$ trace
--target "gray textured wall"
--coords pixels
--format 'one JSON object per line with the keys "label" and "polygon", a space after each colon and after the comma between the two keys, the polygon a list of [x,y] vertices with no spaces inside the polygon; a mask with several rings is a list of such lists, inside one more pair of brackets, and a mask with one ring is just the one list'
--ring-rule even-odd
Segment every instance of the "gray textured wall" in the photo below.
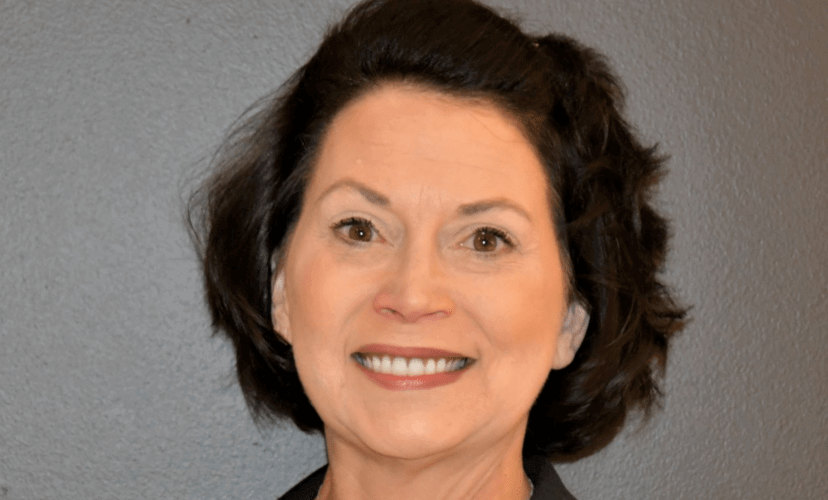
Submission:
{"label": "gray textured wall", "polygon": [[[287,428],[261,436],[250,422],[232,377],[232,354],[222,341],[210,338],[196,266],[180,217],[182,186],[240,111],[281,82],[314,48],[326,23],[339,15],[352,0],[274,1],[42,1],[0,0],[0,472],[0,499],[272,498],[324,461],[322,443]],[[659,194],[663,206],[676,222],[669,277],[694,309],[694,322],[675,345],[666,383],[666,409],[641,431],[633,428],[597,456],[560,468],[564,479],[579,498],[729,499],[828,498],[828,341],[827,199],[828,15],[825,0],[497,1],[524,18],[529,29],[568,32],[608,54],[629,88],[628,114],[644,134],[672,155],[672,172]]]}

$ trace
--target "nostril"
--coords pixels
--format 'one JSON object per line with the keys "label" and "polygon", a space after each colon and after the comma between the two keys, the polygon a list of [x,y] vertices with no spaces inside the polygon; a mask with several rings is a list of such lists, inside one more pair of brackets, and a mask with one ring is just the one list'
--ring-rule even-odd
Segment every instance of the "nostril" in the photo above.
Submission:
{"label": "nostril", "polygon": [[405,323],[413,323],[423,319],[429,318],[436,319],[445,318],[451,316],[451,310],[446,309],[431,311],[414,310],[407,313],[404,313],[388,307],[382,307],[377,309],[378,313],[388,318],[396,319]]}
{"label": "nostril", "polygon": [[445,318],[451,315],[453,304],[447,292],[436,287],[427,289],[409,286],[390,287],[378,292],[373,301],[374,312],[385,318],[406,323],[414,323],[420,320]]}
{"label": "nostril", "polygon": [[398,312],[390,308],[384,307],[380,309],[380,313],[385,315],[394,316],[401,315]]}

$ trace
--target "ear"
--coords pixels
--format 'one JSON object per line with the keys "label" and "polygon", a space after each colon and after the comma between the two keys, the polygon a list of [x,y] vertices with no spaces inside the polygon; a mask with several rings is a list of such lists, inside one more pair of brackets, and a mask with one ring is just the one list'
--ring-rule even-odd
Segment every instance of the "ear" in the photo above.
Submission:
{"label": "ear", "polygon": [[284,270],[281,270],[272,281],[272,299],[271,318],[275,332],[290,344],[292,344],[289,320],[288,307],[285,290],[285,277]]}
{"label": "ear", "polygon": [[590,318],[586,308],[579,302],[575,301],[570,304],[558,338],[557,348],[553,365],[553,369],[560,369],[569,365],[573,359],[584,338],[589,322]]}

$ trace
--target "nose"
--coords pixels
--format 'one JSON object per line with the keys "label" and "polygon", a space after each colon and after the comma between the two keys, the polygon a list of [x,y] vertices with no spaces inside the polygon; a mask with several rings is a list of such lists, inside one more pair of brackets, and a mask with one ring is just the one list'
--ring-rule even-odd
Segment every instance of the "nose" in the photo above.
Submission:
{"label": "nose", "polygon": [[452,314],[454,305],[450,297],[448,276],[437,251],[433,249],[433,245],[425,244],[408,246],[395,261],[396,265],[389,269],[388,278],[375,297],[373,307],[378,314],[404,323],[413,323],[424,320],[446,318]]}

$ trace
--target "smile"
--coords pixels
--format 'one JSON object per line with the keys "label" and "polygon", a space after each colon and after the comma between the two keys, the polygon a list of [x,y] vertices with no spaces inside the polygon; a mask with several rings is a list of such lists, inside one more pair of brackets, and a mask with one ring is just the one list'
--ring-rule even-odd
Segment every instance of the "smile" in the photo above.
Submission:
{"label": "smile", "polygon": [[470,364],[472,360],[468,358],[426,358],[394,356],[362,353],[354,353],[352,356],[355,361],[368,370],[374,373],[395,375],[405,377],[413,377],[453,372],[461,370]]}
{"label": "smile", "polygon": [[353,353],[351,357],[368,379],[385,389],[397,391],[430,389],[455,382],[477,361],[473,358],[466,357],[459,353],[430,348],[389,346],[390,345],[372,344],[360,348],[358,352]]}

